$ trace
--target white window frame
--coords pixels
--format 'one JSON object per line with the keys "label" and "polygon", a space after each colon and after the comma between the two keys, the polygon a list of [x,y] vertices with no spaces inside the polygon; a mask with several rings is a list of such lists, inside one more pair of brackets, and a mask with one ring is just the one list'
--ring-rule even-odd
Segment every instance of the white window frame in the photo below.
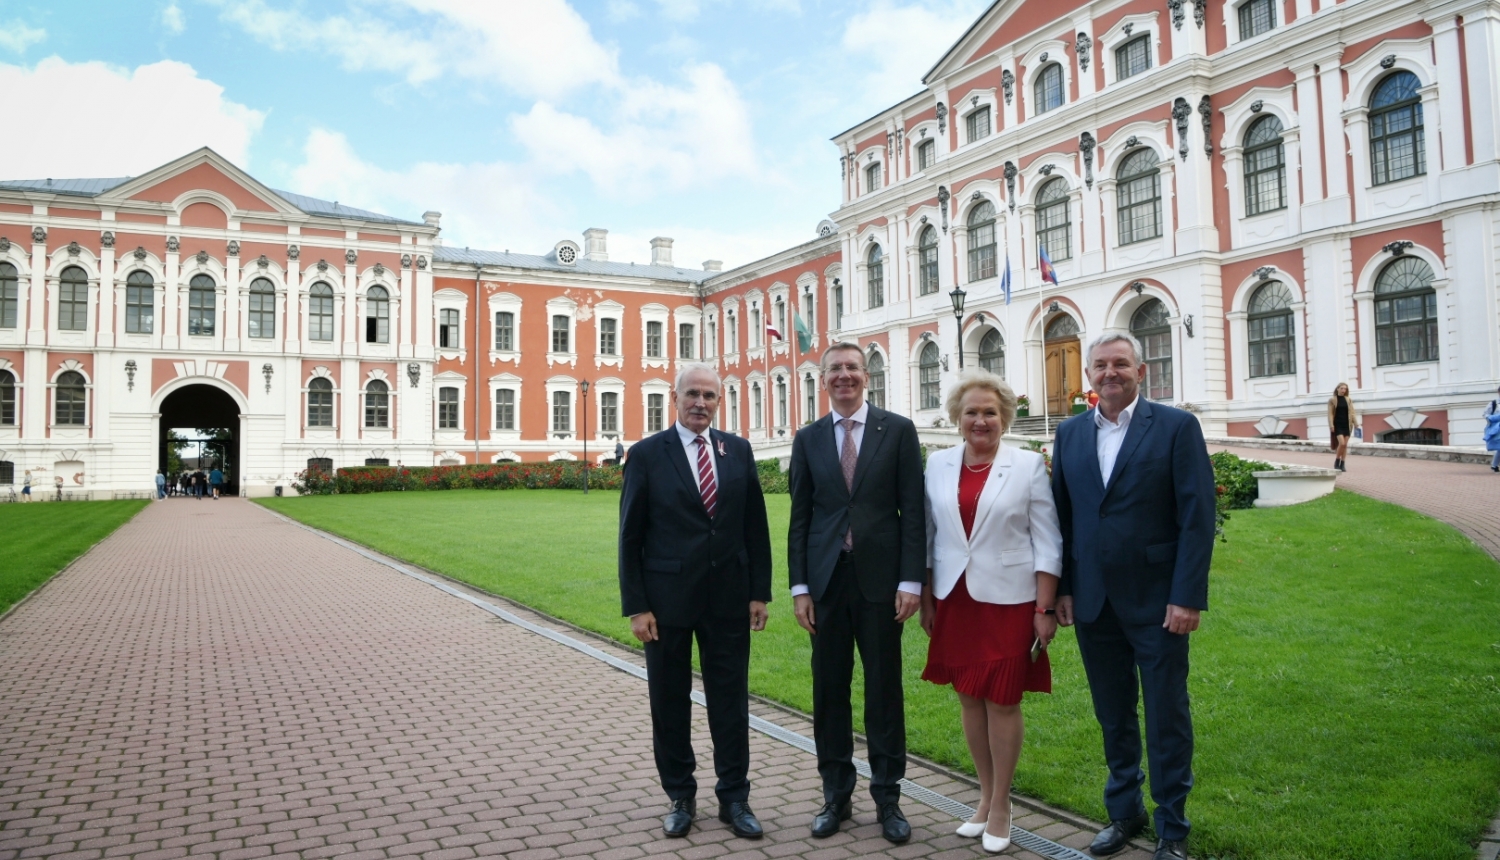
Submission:
{"label": "white window frame", "polygon": [[[549,368],[556,364],[566,364],[571,368],[576,368],[578,356],[577,326],[578,308],[577,302],[567,297],[558,296],[547,300],[546,307],[547,364]],[[569,352],[553,352],[553,316],[564,316],[568,318]],[[576,417],[573,424],[576,428]]]}
{"label": "white window frame", "polygon": [[[658,303],[649,303],[640,309],[640,345],[641,365],[643,369],[657,369],[665,371],[670,365],[671,347],[668,342],[671,330],[671,313],[667,307]],[[661,355],[654,357],[647,355],[647,339],[648,325],[652,322],[660,323],[663,341]]]}
{"label": "white window frame", "polygon": [[[594,363],[597,370],[605,366],[612,366],[623,370],[624,362],[625,306],[613,300],[605,300],[593,306],[594,330]],[[605,320],[613,320],[615,328],[615,336],[614,353],[610,354],[603,353],[603,329]]]}
{"label": "white window frame", "polygon": [[[497,362],[510,362],[519,368],[521,359],[522,311],[523,301],[520,297],[508,292],[492,294],[488,299],[489,344],[490,360],[492,365]],[[496,313],[505,312],[512,314],[512,341],[510,350],[499,350],[495,348],[495,333],[494,324]]]}
{"label": "white window frame", "polygon": [[[490,428],[491,438],[499,441],[510,442],[519,441],[522,437],[523,421],[522,398],[523,378],[508,371],[491,377],[489,381],[491,391]],[[502,390],[511,392],[513,397],[514,419],[514,428],[502,430],[497,419],[495,408],[499,402],[499,394]]]}
{"label": "white window frame", "polygon": [[[1104,88],[1131,81],[1148,79],[1153,72],[1162,66],[1162,38],[1158,21],[1160,12],[1152,12],[1128,15],[1122,18],[1097,39],[1097,43],[1100,48],[1096,61],[1103,61]],[[1149,46],[1150,66],[1146,71],[1123,80],[1118,78],[1114,51],[1144,34],[1150,34]],[[1125,29],[1130,26],[1130,33],[1126,36]]]}

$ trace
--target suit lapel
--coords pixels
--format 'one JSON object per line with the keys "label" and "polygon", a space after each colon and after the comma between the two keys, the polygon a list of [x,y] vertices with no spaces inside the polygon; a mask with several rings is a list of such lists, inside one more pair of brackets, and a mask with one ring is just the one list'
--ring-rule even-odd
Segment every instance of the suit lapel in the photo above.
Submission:
{"label": "suit lapel", "polygon": [[684,447],[679,433],[674,425],[665,434],[664,444],[667,450],[666,455],[684,484],[687,491],[694,497],[700,499],[699,508],[707,517],[707,512],[701,502],[702,495],[695,476],[689,468]]}
{"label": "suit lapel", "polygon": [[808,460],[810,467],[818,472],[817,481],[836,486],[847,498],[848,488],[844,480],[839,460],[839,449],[834,428],[833,416],[829,414],[822,417],[809,428],[810,437],[809,442],[814,447],[809,453]]}
{"label": "suit lapel", "polygon": [[[868,410],[866,423],[860,445],[851,496],[858,491],[884,437],[886,413],[871,406]],[[842,477],[842,469],[839,476]]]}
{"label": "suit lapel", "polygon": [[1108,484],[1105,491],[1106,496],[1116,486],[1125,466],[1138,448],[1143,437],[1148,431],[1152,422],[1152,413],[1149,401],[1143,399],[1139,401],[1114,464]]}
{"label": "suit lapel", "polygon": [[1081,466],[1088,476],[1083,479],[1089,481],[1102,498],[1105,489],[1098,457],[1098,429],[1095,414],[1095,408],[1086,412],[1081,420],[1082,426],[1080,432],[1082,437],[1077,444],[1083,448]]}
{"label": "suit lapel", "polygon": [[720,431],[710,430],[711,443],[716,450],[710,452],[710,456],[715,458],[719,502],[716,509],[715,519],[725,510],[724,500],[730,497],[728,487],[739,484],[742,480],[742,474],[734,458],[729,452],[730,448],[726,443],[726,435]]}
{"label": "suit lapel", "polygon": [[970,532],[971,540],[973,535],[978,534],[991,508],[1013,470],[1014,457],[1008,448],[1002,443],[997,452],[977,503],[975,518]]}
{"label": "suit lapel", "polygon": [[936,462],[929,457],[929,468],[937,468],[937,477],[940,482],[937,488],[938,497],[934,505],[934,515],[946,518],[949,522],[954,534],[962,532],[962,521],[958,505],[958,489],[962,474],[962,445],[950,450],[952,455],[944,457]]}

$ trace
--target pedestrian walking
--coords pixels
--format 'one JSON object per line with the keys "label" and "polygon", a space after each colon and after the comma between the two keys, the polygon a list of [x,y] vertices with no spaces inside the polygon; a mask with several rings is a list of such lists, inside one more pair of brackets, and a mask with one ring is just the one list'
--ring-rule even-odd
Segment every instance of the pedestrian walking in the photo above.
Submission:
{"label": "pedestrian walking", "polygon": [[212,499],[219,500],[221,493],[224,482],[224,475],[221,469],[216,465],[211,470],[209,476],[209,482],[211,489]]}
{"label": "pedestrian walking", "polygon": [[24,476],[24,480],[22,492],[23,502],[30,502],[32,493],[32,476],[30,470],[26,470]]}
{"label": "pedestrian walking", "polygon": [[1359,427],[1359,416],[1350,396],[1347,383],[1340,383],[1336,386],[1334,394],[1329,400],[1327,406],[1331,438],[1330,444],[1336,454],[1335,469],[1345,471],[1345,459],[1352,428]]}
{"label": "pedestrian walking", "polygon": [[[1500,396],[1496,396],[1486,408],[1483,414],[1486,424],[1483,435],[1487,450],[1494,452],[1490,466],[1492,472],[1500,472]],[[1499,390],[1496,395],[1500,395]]]}
{"label": "pedestrian walking", "polygon": [[155,483],[157,496],[157,500],[164,500],[166,497],[166,489],[167,483],[164,474],[159,470],[155,476]]}

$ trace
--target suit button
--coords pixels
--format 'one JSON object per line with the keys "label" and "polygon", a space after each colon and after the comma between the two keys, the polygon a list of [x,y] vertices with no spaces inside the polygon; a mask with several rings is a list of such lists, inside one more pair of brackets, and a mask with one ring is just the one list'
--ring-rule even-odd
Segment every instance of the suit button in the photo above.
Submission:
{"label": "suit button", "polygon": [[711,568],[716,568],[717,566],[717,562],[715,561],[711,561]]}
{"label": "suit button", "polygon": [[854,509],[855,505],[852,501],[849,506],[850,510]]}
{"label": "suit button", "polygon": [[1108,517],[1108,513],[1102,513],[1102,511],[1099,518],[1104,519]]}
{"label": "suit button", "polygon": [[713,536],[716,536],[716,530],[711,529],[710,533],[712,537]]}

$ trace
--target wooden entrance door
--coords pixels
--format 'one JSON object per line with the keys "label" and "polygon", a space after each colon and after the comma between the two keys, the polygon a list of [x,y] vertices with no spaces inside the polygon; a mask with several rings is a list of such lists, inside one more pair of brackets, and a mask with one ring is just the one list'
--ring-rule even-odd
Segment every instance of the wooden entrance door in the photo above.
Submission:
{"label": "wooden entrance door", "polygon": [[1082,389],[1081,356],[1081,346],[1077,337],[1045,342],[1045,355],[1047,410],[1050,415],[1067,415],[1071,407],[1070,392]]}

